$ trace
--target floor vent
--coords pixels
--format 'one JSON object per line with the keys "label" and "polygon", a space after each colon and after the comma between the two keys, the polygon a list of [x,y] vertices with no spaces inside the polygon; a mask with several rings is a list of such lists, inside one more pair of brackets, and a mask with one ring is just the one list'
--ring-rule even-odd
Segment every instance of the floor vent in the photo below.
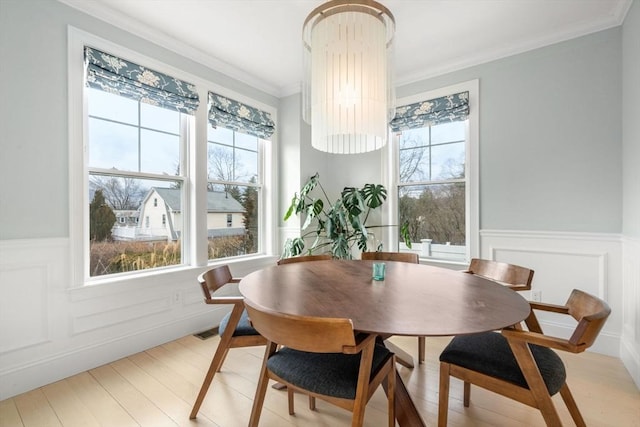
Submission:
{"label": "floor vent", "polygon": [[218,329],[217,327],[212,329],[204,331],[194,334],[194,336],[200,339],[204,340],[218,334]]}

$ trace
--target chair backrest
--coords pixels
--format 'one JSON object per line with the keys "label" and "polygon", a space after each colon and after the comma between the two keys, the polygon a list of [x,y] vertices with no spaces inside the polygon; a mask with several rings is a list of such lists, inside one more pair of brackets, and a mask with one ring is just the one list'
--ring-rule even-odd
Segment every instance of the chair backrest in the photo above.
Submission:
{"label": "chair backrest", "polygon": [[597,337],[600,331],[604,325],[611,311],[609,305],[604,301],[599,298],[574,288],[565,305],[568,309],[568,313],[578,321],[578,324],[569,340],[570,343],[584,348],[582,350],[591,346]]}
{"label": "chair backrest", "polygon": [[299,256],[287,258],[283,258],[277,261],[277,265],[300,262],[316,261],[325,260],[332,260],[332,254],[321,254],[319,255],[313,255]]}
{"label": "chair backrest", "polygon": [[264,337],[271,342],[301,351],[321,353],[342,353],[345,346],[355,346],[356,342],[351,319],[335,318],[325,318],[301,316],[284,314],[269,310],[253,304],[245,299],[245,305],[253,327]]}
{"label": "chair backrest", "polygon": [[206,271],[197,277],[206,299],[211,299],[214,292],[224,285],[232,281],[233,278],[229,268],[227,265],[222,265]]}
{"label": "chair backrest", "polygon": [[403,252],[364,252],[360,255],[362,260],[379,260],[394,261],[412,263],[419,264],[419,256],[417,253]]}
{"label": "chair backrest", "polygon": [[512,289],[519,290],[527,290],[531,289],[531,282],[535,271],[525,267],[491,260],[473,258],[466,272],[483,277],[509,285]]}

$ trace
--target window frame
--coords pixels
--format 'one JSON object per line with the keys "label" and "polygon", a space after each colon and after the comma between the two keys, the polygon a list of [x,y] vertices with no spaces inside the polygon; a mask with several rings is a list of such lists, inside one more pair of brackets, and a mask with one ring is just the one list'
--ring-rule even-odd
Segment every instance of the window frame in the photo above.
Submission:
{"label": "window frame", "polygon": [[[465,147],[465,212],[466,248],[464,261],[435,259],[420,257],[421,263],[467,265],[471,258],[479,256],[480,239],[479,228],[479,80],[475,79],[397,99],[396,105],[401,106],[462,92],[469,91],[469,113],[467,124]],[[388,201],[385,215],[389,224],[398,224],[398,202],[399,138],[397,133],[390,131],[388,137],[390,142],[385,149],[383,165],[383,179],[386,184],[388,192]],[[399,246],[398,230],[394,227],[390,227],[384,237],[389,247],[398,250]]]}
{"label": "window frame", "polygon": [[[228,264],[275,256],[277,243],[275,232],[277,228],[276,201],[277,190],[275,176],[277,156],[276,144],[277,130],[262,148],[262,154],[259,158],[263,189],[259,202],[260,216],[259,253],[243,256],[208,260],[206,232],[207,167],[206,160],[208,116],[208,92],[212,91],[268,112],[277,124],[277,109],[273,107],[158,60],[68,25],[67,65],[68,69],[69,184],[69,235],[71,288],[80,288],[89,285],[126,281],[148,281],[149,276],[168,274],[224,262]],[[185,185],[183,203],[190,211],[186,213],[182,243],[183,258],[181,265],[104,276],[90,277],[88,269],[89,261],[88,237],[89,233],[88,166],[88,114],[83,57],[85,44],[166,74],[190,82],[196,86],[201,103],[187,126],[190,139],[183,147]]]}

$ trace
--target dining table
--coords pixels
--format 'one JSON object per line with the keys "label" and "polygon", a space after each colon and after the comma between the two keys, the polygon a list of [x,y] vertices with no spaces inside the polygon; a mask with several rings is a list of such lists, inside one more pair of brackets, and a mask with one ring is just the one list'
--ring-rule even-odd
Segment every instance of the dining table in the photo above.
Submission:
{"label": "dining table", "polygon": [[[268,267],[249,274],[240,281],[239,289],[244,298],[264,308],[282,313],[306,316],[344,318],[351,319],[355,331],[376,334],[385,339],[392,336],[450,336],[471,334],[497,330],[515,325],[527,318],[530,312],[530,305],[521,295],[498,283],[479,276],[445,268],[402,262],[385,261],[385,280],[374,280],[372,272],[374,261],[360,260],[327,260],[286,264]],[[426,426],[397,371],[395,393],[396,415],[399,426]]]}

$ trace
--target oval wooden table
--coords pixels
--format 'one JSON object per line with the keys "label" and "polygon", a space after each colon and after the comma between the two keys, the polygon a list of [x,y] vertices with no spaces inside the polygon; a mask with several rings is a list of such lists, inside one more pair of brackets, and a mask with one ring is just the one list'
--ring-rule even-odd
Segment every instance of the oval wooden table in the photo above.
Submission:
{"label": "oval wooden table", "polygon": [[[330,260],[287,264],[270,267],[251,273],[240,281],[240,291],[245,298],[260,306],[283,313],[309,316],[350,318],[357,331],[380,334],[383,338],[394,335],[419,336],[449,336],[470,334],[500,329],[519,323],[529,315],[530,307],[527,301],[517,293],[495,282],[473,275],[446,269],[416,264],[386,261],[386,276],[384,281],[373,281],[372,276],[372,261],[352,260]],[[398,374],[396,390],[396,414],[400,426],[425,426],[401,379]]]}

